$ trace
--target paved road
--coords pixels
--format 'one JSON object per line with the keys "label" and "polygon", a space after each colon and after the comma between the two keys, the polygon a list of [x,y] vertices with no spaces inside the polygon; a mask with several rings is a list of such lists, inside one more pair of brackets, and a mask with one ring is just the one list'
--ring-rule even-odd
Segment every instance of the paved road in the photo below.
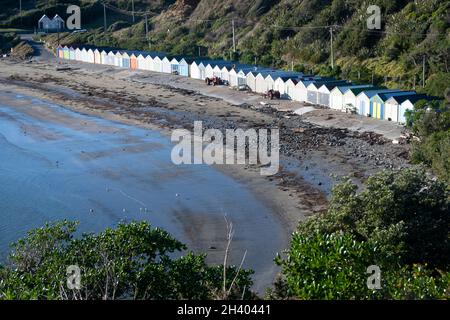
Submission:
{"label": "paved road", "polygon": [[34,51],[34,56],[31,60],[39,61],[56,62],[56,58],[51,52],[46,49],[42,43],[34,41],[32,38],[35,34],[21,34],[21,39],[25,41],[33,47]]}

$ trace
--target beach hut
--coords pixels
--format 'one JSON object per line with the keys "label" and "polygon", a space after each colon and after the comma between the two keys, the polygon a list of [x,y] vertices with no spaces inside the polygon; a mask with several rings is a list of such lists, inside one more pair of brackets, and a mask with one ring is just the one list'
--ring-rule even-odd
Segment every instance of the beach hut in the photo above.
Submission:
{"label": "beach hut", "polygon": [[311,104],[318,104],[318,91],[322,84],[322,82],[317,83],[315,82],[311,82],[306,88],[307,92],[306,101],[307,102]]}
{"label": "beach hut", "polygon": [[229,74],[229,82],[231,87],[237,87],[241,85],[245,85],[246,83],[246,77],[247,73],[253,70],[254,70],[254,68],[250,66],[244,65],[235,65],[235,67],[230,69]]}
{"label": "beach hut", "polygon": [[265,78],[265,85],[266,89],[264,92],[264,93],[268,91],[269,90],[274,90],[275,88],[275,82],[278,77],[277,78],[277,73],[269,73]]}
{"label": "beach hut", "polygon": [[256,78],[258,74],[258,72],[256,71],[251,71],[247,73],[246,77],[246,81],[247,85],[252,92],[256,92]]}
{"label": "beach hut", "polygon": [[157,56],[153,58],[153,67],[152,71],[158,72],[162,72],[162,61],[160,57],[158,56]]}
{"label": "beach hut", "polygon": [[179,62],[179,65],[178,69],[179,75],[189,77],[189,72],[190,68],[189,67],[189,63],[186,59],[182,58]]}
{"label": "beach hut", "polygon": [[66,45],[63,49],[63,58],[67,60],[71,59],[70,58],[70,52],[68,47]]}
{"label": "beach hut", "polygon": [[137,58],[135,54],[133,52],[130,56],[129,61],[130,59],[130,69],[134,70],[137,69]]}
{"label": "beach hut", "polygon": [[75,51],[75,60],[78,61],[82,61],[81,58],[81,50],[78,48],[76,48]]}
{"label": "beach hut", "polygon": [[[307,92],[306,101],[309,103],[319,105],[319,91],[322,86],[326,84],[328,87],[325,88],[330,88],[330,94],[332,89],[339,85],[345,85],[349,84],[348,82],[344,80],[326,79],[321,79],[310,83],[309,84],[306,88]],[[326,96],[327,90],[323,89],[320,96],[323,100],[327,100],[329,101],[329,96],[328,94],[328,99],[324,95],[325,93]]]}
{"label": "beach hut", "polygon": [[95,49],[94,52],[94,62],[95,64],[99,64],[103,63],[101,61],[101,54],[99,50],[97,49]]}
{"label": "beach hut", "polygon": [[377,89],[365,90],[358,94],[356,98],[356,102],[357,112],[359,115],[370,116],[371,101],[370,100],[372,97],[378,93],[395,92],[399,92],[402,90],[392,90],[384,88],[380,88],[382,89]]}
{"label": "beach hut", "polygon": [[297,86],[298,80],[296,79],[291,79],[291,78],[286,81],[284,86],[285,88],[285,93],[284,95],[286,99],[294,100],[295,94],[296,84]]}
{"label": "beach hut", "polygon": [[214,72],[213,70],[215,65],[210,65],[212,64],[208,63],[205,68],[205,78],[212,78],[214,76]]}
{"label": "beach hut", "polygon": [[115,54],[114,59],[114,66],[119,67],[123,67],[123,60],[122,53],[119,51],[118,50]]}
{"label": "beach hut", "polygon": [[113,51],[109,51],[111,52],[108,52],[108,65],[114,66],[115,64],[115,53]]}
{"label": "beach hut", "polygon": [[357,113],[359,108],[357,102],[357,97],[361,92],[371,90],[382,89],[380,88],[375,87],[372,85],[368,85],[364,87],[351,87],[344,92],[343,99],[343,103],[344,107],[355,108],[357,109]]}
{"label": "beach hut", "polygon": [[284,99],[288,99],[286,87],[286,83],[288,80],[292,80],[288,77],[277,77],[274,83],[274,90],[279,91],[280,93],[280,97]]}
{"label": "beach hut", "polygon": [[233,68],[233,66],[224,66],[221,68],[220,77],[221,79],[228,82],[228,85],[230,82],[230,72]]}
{"label": "beach hut", "polygon": [[87,51],[83,46],[83,49],[81,51],[81,61],[84,62],[88,62],[88,56]]}
{"label": "beach hut", "polygon": [[324,83],[318,90],[318,99],[317,104],[323,106],[329,107],[330,103],[330,97],[331,91],[337,86],[331,83]]}
{"label": "beach hut", "polygon": [[258,93],[266,93],[267,91],[267,84],[266,79],[269,74],[268,72],[259,72],[256,77],[255,80],[255,92]]}
{"label": "beach hut", "polygon": [[338,110],[342,110],[344,107],[344,95],[346,91],[350,88],[363,88],[367,86],[368,85],[358,85],[349,84],[345,85],[341,85],[337,86],[331,91],[330,96],[330,103],[329,107],[332,109]]}
{"label": "beach hut", "polygon": [[308,80],[302,79],[296,85],[295,95],[296,101],[306,102],[307,100],[307,87],[314,81],[309,79]]}
{"label": "beach hut", "polygon": [[190,66],[190,77],[193,79],[201,79],[201,76],[200,65],[204,65],[199,61],[192,61],[191,65]]}
{"label": "beach hut", "polygon": [[69,59],[71,60],[75,60],[75,49],[72,47],[70,47],[69,50]]}
{"label": "beach hut", "polygon": [[[413,110],[414,104],[415,103],[420,100],[428,100],[428,96],[421,94],[410,94],[412,95],[394,96],[390,97],[385,103],[385,112],[384,119],[389,121],[405,123],[405,114],[406,110]],[[403,103],[404,108],[400,108]]]}
{"label": "beach hut", "polygon": [[121,55],[121,67],[129,69],[130,67],[130,57],[128,53],[126,52],[122,52]]}
{"label": "beach hut", "polygon": [[370,112],[370,116],[377,119],[384,119],[385,115],[385,103],[389,98],[399,96],[415,94],[415,91],[398,91],[400,92],[395,92],[379,93],[375,94],[370,100],[371,105]]}
{"label": "beach hut", "polygon": [[57,50],[57,57],[61,59],[64,59],[64,52],[62,47],[58,47]]}
{"label": "beach hut", "polygon": [[106,65],[108,64],[108,53],[104,50],[102,50],[100,54],[101,56],[101,64]]}
{"label": "beach hut", "polygon": [[179,61],[175,58],[173,58],[170,62],[171,67],[171,71],[170,73],[179,75]]}
{"label": "beach hut", "polygon": [[148,71],[152,71],[153,69],[153,59],[150,55],[146,55],[148,56],[145,56],[144,61],[142,67],[144,70]]}
{"label": "beach hut", "polygon": [[397,122],[402,123],[402,124],[406,123],[406,118],[405,114],[407,110],[414,110],[414,105],[415,107],[416,103],[422,100],[426,100],[428,101],[432,100],[431,98],[421,94],[420,95],[404,96],[407,98],[399,105],[398,112],[398,118]]}
{"label": "beach hut", "polygon": [[161,61],[161,65],[162,69],[161,69],[163,73],[171,73],[171,64],[170,60],[166,57],[164,57]]}
{"label": "beach hut", "polygon": [[139,54],[137,57],[137,69],[141,70],[145,70],[145,65],[146,61],[144,56],[143,54]]}
{"label": "beach hut", "polygon": [[93,50],[92,49],[88,49],[90,50],[87,50],[87,62],[94,64],[95,62],[95,55]]}
{"label": "beach hut", "polygon": [[191,78],[196,79],[204,80],[205,76],[204,77],[205,72],[205,68],[204,64],[200,61],[193,61],[190,66],[190,76]]}

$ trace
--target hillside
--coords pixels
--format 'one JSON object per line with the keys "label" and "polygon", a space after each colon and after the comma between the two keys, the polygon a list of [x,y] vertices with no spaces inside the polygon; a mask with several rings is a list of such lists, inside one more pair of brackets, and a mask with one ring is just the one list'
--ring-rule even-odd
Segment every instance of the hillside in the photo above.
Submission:
{"label": "hillside", "polygon": [[[362,82],[373,82],[393,87],[414,88],[421,92],[422,67],[424,55],[426,70],[426,92],[433,95],[443,96],[450,85],[449,63],[450,51],[450,1],[432,0],[374,0],[369,3],[379,5],[382,9],[382,30],[368,30],[366,26],[368,2],[363,0],[186,0],[134,0],[136,13],[134,24],[131,16],[117,10],[107,9],[108,34],[103,33],[103,7],[99,2],[92,0],[79,1],[23,0],[25,10],[21,21],[17,13],[16,2],[7,0],[0,21],[4,27],[33,27],[38,17],[45,13],[52,15],[57,12],[64,17],[66,3],[78,3],[82,8],[82,27],[90,30],[86,33],[72,34],[63,37],[63,44],[82,43],[117,46],[128,49],[148,49],[195,56],[202,55],[237,59],[243,62],[288,69],[293,66],[296,70],[340,77]],[[332,70],[330,66],[330,31],[328,26],[333,26],[335,62],[337,66]],[[108,2],[121,10],[131,11],[131,1],[122,0]],[[151,11],[148,21],[149,34],[146,40],[145,16],[138,12]],[[237,52],[233,53],[232,28],[233,19],[235,26]]]}

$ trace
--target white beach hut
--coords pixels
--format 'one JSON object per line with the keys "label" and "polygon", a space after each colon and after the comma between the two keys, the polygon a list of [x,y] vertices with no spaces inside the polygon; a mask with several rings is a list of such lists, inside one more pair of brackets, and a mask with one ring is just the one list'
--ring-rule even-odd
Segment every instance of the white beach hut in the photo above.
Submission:
{"label": "white beach hut", "polygon": [[158,56],[157,56],[153,58],[153,67],[152,71],[157,72],[162,72],[162,61],[160,57]]}
{"label": "white beach hut", "polygon": [[171,64],[170,60],[166,57],[164,57],[161,62],[162,67],[161,69],[163,73],[171,73],[172,71]]}
{"label": "white beach hut", "polygon": [[81,50],[78,48],[76,48],[75,51],[75,60],[78,61],[82,61],[82,57]]}
{"label": "white beach hut", "polygon": [[101,60],[102,62],[101,57],[101,52],[97,49],[95,49],[94,52],[94,63],[96,64],[100,64],[102,63]]}

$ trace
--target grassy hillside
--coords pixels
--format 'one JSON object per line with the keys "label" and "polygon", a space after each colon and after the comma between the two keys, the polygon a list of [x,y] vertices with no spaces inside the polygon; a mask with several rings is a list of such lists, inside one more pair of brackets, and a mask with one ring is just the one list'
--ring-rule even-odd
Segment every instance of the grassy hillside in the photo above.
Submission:
{"label": "grassy hillside", "polygon": [[[64,17],[66,3],[79,4],[82,8],[82,27],[91,29],[89,33],[67,35],[63,40],[66,44],[81,43],[118,46],[129,49],[148,49],[195,56],[199,54],[216,57],[233,58],[245,62],[288,69],[294,65],[296,70],[311,72],[340,77],[362,82],[371,82],[396,87],[421,89],[422,67],[423,57],[426,56],[426,93],[443,96],[450,82],[449,68],[450,46],[450,1],[430,0],[310,0],[135,0],[135,11],[151,11],[156,14],[149,16],[149,35],[146,39],[144,16],[137,13],[133,24],[131,16],[107,9],[108,33],[103,33],[103,9],[101,4],[94,0],[77,1],[23,0],[26,10],[20,19],[17,14],[17,2],[6,0],[6,9],[0,17],[0,23],[5,27],[29,27],[35,25],[38,17],[44,13],[51,15],[57,12]],[[368,4],[378,4],[382,9],[382,31],[369,31],[366,26]],[[330,32],[328,26],[333,26],[336,69],[330,69]],[[131,0],[107,1],[122,10],[131,10]],[[237,52],[232,52],[232,19],[235,23]]]}

